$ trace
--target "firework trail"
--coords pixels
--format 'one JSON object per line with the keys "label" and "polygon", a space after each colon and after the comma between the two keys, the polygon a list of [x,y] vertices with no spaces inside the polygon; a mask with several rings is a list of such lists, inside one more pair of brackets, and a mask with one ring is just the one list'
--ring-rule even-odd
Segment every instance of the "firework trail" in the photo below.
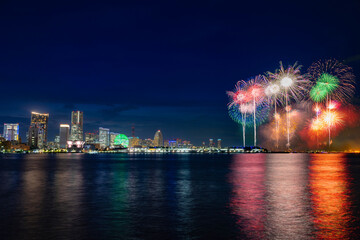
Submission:
{"label": "firework trail", "polygon": [[280,116],[277,112],[277,106],[283,104],[280,89],[281,91],[279,83],[275,82],[268,82],[266,86],[265,87],[265,94],[267,97],[268,102],[270,106],[274,106],[274,112],[275,126],[276,132],[275,130],[276,140],[276,148],[280,147],[279,146],[279,126]]}

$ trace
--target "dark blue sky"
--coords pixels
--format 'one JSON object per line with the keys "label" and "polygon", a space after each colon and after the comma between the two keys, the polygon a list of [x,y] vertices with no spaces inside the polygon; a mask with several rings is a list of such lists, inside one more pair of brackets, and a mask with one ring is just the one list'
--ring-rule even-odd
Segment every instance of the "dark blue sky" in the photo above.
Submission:
{"label": "dark blue sky", "polygon": [[225,91],[232,89],[236,81],[277,68],[280,59],[287,65],[297,61],[304,66],[303,71],[315,60],[333,57],[347,62],[359,76],[360,62],[360,1],[247,1],[243,3],[239,1],[108,1],[43,1],[4,1],[0,2],[0,73],[1,89],[0,122],[20,122],[23,140],[30,121],[31,110],[50,113],[49,134],[51,141],[58,132],[58,123],[70,123],[71,110],[84,110],[85,132],[92,132],[100,126],[107,127],[116,132],[131,134],[131,124],[135,123],[136,135],[142,138],[152,137],[157,129],[161,129],[166,139],[177,137],[191,140],[197,144],[210,138],[222,138],[225,145],[241,144],[241,134],[236,124],[228,117],[226,105],[228,100]]}

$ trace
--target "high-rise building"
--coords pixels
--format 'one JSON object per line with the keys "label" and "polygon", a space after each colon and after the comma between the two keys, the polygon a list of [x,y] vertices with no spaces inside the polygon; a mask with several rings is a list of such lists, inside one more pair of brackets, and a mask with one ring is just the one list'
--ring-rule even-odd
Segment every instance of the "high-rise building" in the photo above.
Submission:
{"label": "high-rise building", "polygon": [[59,142],[60,148],[67,148],[67,142],[69,139],[69,134],[70,126],[67,124],[60,124],[60,138]]}
{"label": "high-rise building", "polygon": [[72,111],[71,118],[71,135],[70,139],[73,141],[83,141],[83,112],[79,111]]}
{"label": "high-rise building", "polygon": [[47,136],[48,124],[49,114],[47,113],[40,113],[32,112],[31,115],[31,121],[29,130],[28,135],[28,145],[32,148],[44,148],[47,141]]}
{"label": "high-rise building", "polygon": [[214,146],[214,142],[213,139],[209,139],[209,147],[213,147]]}
{"label": "high-rise building", "polygon": [[101,148],[105,148],[110,146],[110,131],[109,129],[100,127],[99,130],[99,140],[100,146]]}
{"label": "high-rise building", "polygon": [[217,148],[220,149],[221,149],[221,144],[222,140],[220,139],[218,139],[217,142]]}
{"label": "high-rise building", "polygon": [[3,137],[8,141],[19,141],[19,124],[17,123],[14,124],[4,123]]}
{"label": "high-rise building", "polygon": [[118,134],[119,136],[119,133],[110,132],[109,135],[110,133],[110,147],[114,147],[115,143],[115,139]]}
{"label": "high-rise building", "polygon": [[159,147],[163,146],[163,136],[160,130],[159,130],[155,133],[154,138],[154,139],[153,143],[155,147]]}

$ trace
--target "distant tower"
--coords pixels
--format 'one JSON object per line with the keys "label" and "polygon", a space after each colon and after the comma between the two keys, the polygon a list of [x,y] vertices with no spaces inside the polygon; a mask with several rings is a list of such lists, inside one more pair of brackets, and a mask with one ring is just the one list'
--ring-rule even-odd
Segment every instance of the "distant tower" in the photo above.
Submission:
{"label": "distant tower", "polygon": [[157,147],[163,146],[163,136],[160,130],[158,130],[155,134],[153,144],[154,142],[154,146],[159,146]]}
{"label": "distant tower", "polygon": [[83,112],[79,111],[72,111],[71,118],[71,135],[70,139],[73,141],[83,141]]}
{"label": "distant tower", "polygon": [[67,124],[60,124],[60,138],[59,142],[60,148],[66,148],[67,146],[67,142],[69,139],[69,134],[70,126]]}
{"label": "distant tower", "polygon": [[32,148],[44,148],[47,141],[47,136],[48,124],[49,114],[47,113],[40,113],[32,112],[31,115],[31,121],[29,130],[28,135],[28,145]]}
{"label": "distant tower", "polygon": [[213,139],[209,139],[209,147],[213,147],[214,146],[214,142]]}
{"label": "distant tower", "polygon": [[132,128],[132,138],[135,138],[135,127],[133,123]]}
{"label": "distant tower", "polygon": [[222,140],[220,139],[218,139],[217,142],[217,148],[220,149],[221,149],[221,144]]}

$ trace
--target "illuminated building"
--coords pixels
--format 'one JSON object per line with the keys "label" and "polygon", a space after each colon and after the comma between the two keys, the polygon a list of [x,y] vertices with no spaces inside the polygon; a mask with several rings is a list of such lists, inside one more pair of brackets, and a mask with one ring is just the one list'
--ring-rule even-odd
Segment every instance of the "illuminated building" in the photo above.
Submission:
{"label": "illuminated building", "polygon": [[153,147],[154,145],[153,140],[150,138],[142,140],[141,141],[141,145],[144,147]]}
{"label": "illuminated building", "polygon": [[99,140],[100,146],[101,148],[105,148],[110,146],[110,131],[109,129],[100,127],[99,130]]}
{"label": "illuminated building", "polygon": [[187,148],[191,148],[192,146],[191,142],[188,140],[184,140],[182,143],[182,147]]}
{"label": "illuminated building", "polygon": [[14,124],[4,123],[3,137],[8,141],[18,141],[19,139],[19,124],[17,123]]}
{"label": "illuminated building", "polygon": [[99,142],[99,135],[95,133],[85,133],[85,143],[88,144],[94,144]]}
{"label": "illuminated building", "polygon": [[218,139],[217,142],[217,148],[220,149],[221,149],[221,144],[222,140],[220,139]]}
{"label": "illuminated building", "polygon": [[209,139],[209,147],[213,147],[214,146],[214,142],[213,139]]}
{"label": "illuminated building", "polygon": [[120,134],[118,133],[111,132],[109,133],[110,137],[110,147],[114,147],[115,145],[115,138]]}
{"label": "illuminated building", "polygon": [[72,111],[71,118],[71,135],[70,139],[73,141],[83,141],[83,112],[79,111]]}
{"label": "illuminated building", "polygon": [[160,130],[158,130],[155,134],[153,143],[155,147],[158,147],[163,146],[163,136]]}
{"label": "illuminated building", "polygon": [[47,136],[48,124],[49,114],[47,113],[40,113],[32,112],[31,115],[31,121],[29,130],[28,135],[28,145],[32,148],[44,148],[47,141]]}
{"label": "illuminated building", "polygon": [[129,147],[133,147],[141,145],[140,144],[140,139],[137,137],[130,137],[129,140]]}
{"label": "illuminated building", "polygon": [[69,152],[69,150],[72,151],[79,152],[83,149],[84,145],[84,141],[67,141],[67,147]]}
{"label": "illuminated building", "polygon": [[56,136],[55,137],[54,141],[55,147],[56,149],[60,148],[60,136],[58,135]]}
{"label": "illuminated building", "polygon": [[127,148],[129,145],[129,140],[127,136],[123,134],[119,134],[115,137],[114,142],[114,146],[119,147]]}
{"label": "illuminated building", "polygon": [[175,140],[169,140],[169,147],[173,148],[177,147],[177,141]]}
{"label": "illuminated building", "polygon": [[60,138],[59,142],[60,148],[66,148],[67,146],[67,142],[69,139],[69,132],[70,126],[67,124],[60,124]]}
{"label": "illuminated building", "polygon": [[176,147],[180,147],[182,142],[182,140],[180,139],[176,139]]}

